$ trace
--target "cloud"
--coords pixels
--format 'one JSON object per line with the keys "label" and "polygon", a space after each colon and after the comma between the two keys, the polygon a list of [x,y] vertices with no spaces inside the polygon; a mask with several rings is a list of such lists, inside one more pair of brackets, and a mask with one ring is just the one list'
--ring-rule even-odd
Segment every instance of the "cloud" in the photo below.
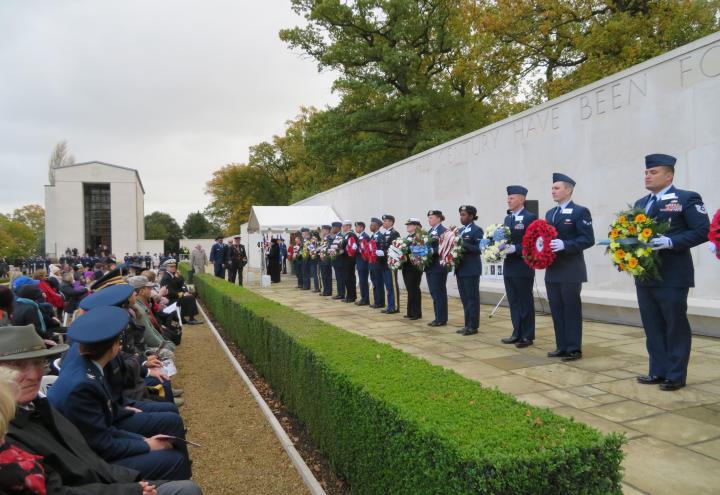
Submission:
{"label": "cloud", "polygon": [[213,171],[227,163],[247,161],[248,147],[283,131],[285,121],[295,116],[302,105],[321,107],[337,101],[330,91],[333,74],[317,72],[315,62],[290,51],[278,37],[278,30],[303,23],[291,10],[289,0],[252,1],[248,0],[182,0],[103,2],[84,0],[58,2],[29,0],[0,2],[0,140],[0,167],[6,180],[14,181],[0,198],[0,213],[31,202],[43,203],[43,185],[47,183],[47,160],[55,143],[66,138],[77,161],[97,160],[137,168],[145,185],[145,211],[165,210],[182,223],[188,213],[202,208],[209,202],[203,190]]}

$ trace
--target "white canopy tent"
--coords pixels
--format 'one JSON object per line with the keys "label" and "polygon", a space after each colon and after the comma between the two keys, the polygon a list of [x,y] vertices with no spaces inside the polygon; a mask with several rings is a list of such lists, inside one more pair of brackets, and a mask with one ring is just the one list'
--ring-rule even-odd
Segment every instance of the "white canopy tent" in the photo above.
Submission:
{"label": "white canopy tent", "polygon": [[297,231],[303,227],[316,228],[322,225],[341,220],[331,206],[322,205],[320,206],[252,206],[250,217],[247,226],[248,233],[277,233]]}
{"label": "white canopy tent", "polygon": [[252,206],[249,221],[241,226],[241,234],[247,250],[249,259],[249,266],[255,268],[261,268],[263,259],[262,251],[259,245],[270,236],[278,236],[284,238],[289,243],[290,234],[298,231],[303,227],[314,229],[324,224],[329,224],[340,220],[339,216],[331,206],[324,205],[314,206],[298,205],[296,206]]}

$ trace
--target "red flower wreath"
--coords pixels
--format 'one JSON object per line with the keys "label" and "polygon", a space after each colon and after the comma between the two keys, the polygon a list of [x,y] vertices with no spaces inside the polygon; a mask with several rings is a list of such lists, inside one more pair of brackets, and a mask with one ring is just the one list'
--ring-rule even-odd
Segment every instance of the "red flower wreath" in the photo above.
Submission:
{"label": "red flower wreath", "polygon": [[718,259],[720,259],[720,209],[718,209],[714,216],[710,226],[708,237],[709,241],[715,246],[716,250],[715,254]]}
{"label": "red flower wreath", "polygon": [[557,232],[556,228],[543,219],[538,219],[531,223],[527,229],[522,242],[523,247],[522,254],[523,258],[527,265],[534,269],[545,269],[555,261],[556,255],[550,248],[550,242],[557,237]]}

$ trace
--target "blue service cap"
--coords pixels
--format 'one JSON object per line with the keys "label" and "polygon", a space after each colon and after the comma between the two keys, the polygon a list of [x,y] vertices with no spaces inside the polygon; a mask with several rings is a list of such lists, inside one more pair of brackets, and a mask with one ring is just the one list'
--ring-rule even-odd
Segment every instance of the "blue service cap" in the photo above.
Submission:
{"label": "blue service cap", "polygon": [[91,344],[106,341],[115,338],[125,329],[129,322],[129,315],[126,310],[113,306],[96,307],[96,309],[75,319],[68,329],[67,336],[74,342],[85,344]]}
{"label": "blue service cap", "polygon": [[79,305],[81,309],[88,311],[105,306],[120,306],[129,298],[134,290],[132,286],[126,283],[109,286],[101,290],[97,291],[81,300]]}
{"label": "blue service cap", "polygon": [[374,223],[378,225],[382,225],[382,221],[379,219],[375,217],[372,217],[370,221],[372,223]]}
{"label": "blue service cap", "polygon": [[520,185],[511,185],[506,187],[508,196],[509,195],[518,194],[526,196],[527,195],[528,189]]}
{"label": "blue service cap", "polygon": [[458,211],[461,212],[465,211],[466,212],[471,215],[473,215],[477,220],[477,208],[471,205],[463,205],[461,206],[460,206]]}
{"label": "blue service cap", "polygon": [[305,227],[303,227],[302,229],[301,227],[301,232],[308,232],[310,231],[309,228]]}
{"label": "blue service cap", "polygon": [[321,230],[322,229],[330,230],[332,226],[325,224],[321,226]]}
{"label": "blue service cap", "polygon": [[384,214],[383,216],[382,214],[382,220],[391,220],[394,224],[395,220],[395,217],[392,215],[388,214]]}
{"label": "blue service cap", "polygon": [[13,281],[12,286],[13,291],[17,292],[19,288],[25,285],[39,285],[40,281],[39,280],[35,280],[27,276],[23,275],[23,276],[18,277]]}
{"label": "blue service cap", "polygon": [[337,222],[332,222],[332,227],[338,227],[338,228],[342,227],[342,222],[336,221]]}
{"label": "blue service cap", "polygon": [[561,182],[565,182],[570,184],[573,188],[576,184],[576,182],[568,176],[564,174],[560,173],[553,173],[552,179],[553,183],[561,181]]}
{"label": "blue service cap", "polygon": [[676,162],[676,158],[670,155],[662,154],[650,154],[645,157],[645,161],[646,169],[653,168],[659,166],[665,166],[673,168]]}

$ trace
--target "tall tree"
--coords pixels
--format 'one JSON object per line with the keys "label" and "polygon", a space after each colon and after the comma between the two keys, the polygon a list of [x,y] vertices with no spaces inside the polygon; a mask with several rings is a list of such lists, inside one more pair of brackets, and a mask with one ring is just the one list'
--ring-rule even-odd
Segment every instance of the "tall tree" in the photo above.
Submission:
{"label": "tall tree", "polygon": [[145,225],[145,237],[149,240],[164,240],[164,248],[166,252],[177,252],[179,249],[179,241],[182,237],[182,230],[174,218],[167,213],[155,211],[145,217],[144,221]]}
{"label": "tall tree", "polygon": [[67,145],[67,141],[61,141],[55,145],[50,157],[48,164],[49,183],[54,186],[55,182],[55,170],[61,167],[71,165],[75,163],[74,156],[69,151]]}
{"label": "tall tree", "polygon": [[43,252],[45,248],[45,211],[42,206],[35,204],[30,204],[14,210],[11,216],[12,220],[26,225],[33,233],[35,237],[35,252],[39,254]]}
{"label": "tall tree", "polygon": [[0,214],[0,257],[5,257],[11,260],[21,257],[30,257],[36,255],[37,240],[35,235],[31,228],[19,221],[15,221],[6,215]]}
{"label": "tall tree", "polygon": [[210,239],[222,233],[222,229],[217,225],[209,220],[207,218],[203,213],[199,212],[189,213],[182,227],[182,230],[185,237],[191,239]]}

